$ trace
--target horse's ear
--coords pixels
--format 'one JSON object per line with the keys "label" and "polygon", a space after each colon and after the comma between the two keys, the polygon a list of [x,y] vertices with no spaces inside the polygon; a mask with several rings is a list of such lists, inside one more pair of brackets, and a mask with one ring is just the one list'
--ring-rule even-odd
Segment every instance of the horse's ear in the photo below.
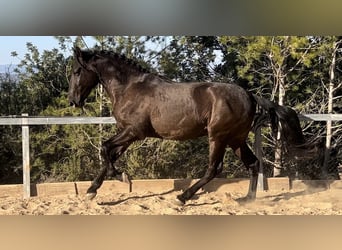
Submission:
{"label": "horse's ear", "polygon": [[79,63],[81,66],[87,69],[87,60],[88,59],[84,58],[84,54],[80,48],[76,46],[77,47],[73,48],[75,58]]}
{"label": "horse's ear", "polygon": [[95,54],[91,52],[87,51],[83,51],[78,47],[74,47],[76,48],[73,48],[75,58],[81,66],[87,70],[93,70],[94,72],[94,68],[92,64],[97,58],[98,56]]}
{"label": "horse's ear", "polygon": [[73,48],[74,54],[77,59],[82,58],[82,53],[81,49],[77,46]]}

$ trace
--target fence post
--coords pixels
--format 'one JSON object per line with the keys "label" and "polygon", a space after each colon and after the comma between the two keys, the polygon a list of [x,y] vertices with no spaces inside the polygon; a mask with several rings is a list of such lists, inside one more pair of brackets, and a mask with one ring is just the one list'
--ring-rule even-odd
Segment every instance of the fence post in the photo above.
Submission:
{"label": "fence post", "polygon": [[26,198],[30,197],[30,161],[29,142],[29,131],[28,120],[29,119],[24,116],[28,116],[28,114],[22,114],[22,143],[23,173],[23,197]]}

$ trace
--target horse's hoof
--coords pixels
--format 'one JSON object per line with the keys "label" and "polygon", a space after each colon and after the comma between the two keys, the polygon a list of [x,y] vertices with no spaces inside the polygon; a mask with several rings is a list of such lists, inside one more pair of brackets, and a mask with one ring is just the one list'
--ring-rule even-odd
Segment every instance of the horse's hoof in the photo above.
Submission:
{"label": "horse's hoof", "polygon": [[242,197],[237,199],[236,201],[241,204],[245,204],[249,203],[254,202],[256,198],[251,196],[246,195],[248,196]]}
{"label": "horse's hoof", "polygon": [[186,204],[178,199],[174,199],[173,204],[178,207],[181,207],[185,205]]}
{"label": "horse's hoof", "polygon": [[97,194],[98,193],[87,193],[86,196],[87,200],[91,200],[94,199]]}
{"label": "horse's hoof", "polygon": [[177,199],[174,200],[174,204],[178,206],[184,206],[186,202],[186,201],[180,194],[179,196],[178,194]]}

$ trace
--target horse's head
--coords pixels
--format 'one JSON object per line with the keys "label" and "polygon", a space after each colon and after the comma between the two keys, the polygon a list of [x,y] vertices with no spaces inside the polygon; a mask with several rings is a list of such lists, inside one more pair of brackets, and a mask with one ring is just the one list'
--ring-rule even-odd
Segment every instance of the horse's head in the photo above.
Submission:
{"label": "horse's head", "polygon": [[95,60],[95,56],[93,52],[83,51],[79,48],[77,46],[74,50],[74,60],[71,74],[69,82],[69,92],[68,94],[70,105],[74,105],[77,107],[83,107],[85,100],[88,96],[93,88],[98,84],[99,80],[96,70],[94,66]]}

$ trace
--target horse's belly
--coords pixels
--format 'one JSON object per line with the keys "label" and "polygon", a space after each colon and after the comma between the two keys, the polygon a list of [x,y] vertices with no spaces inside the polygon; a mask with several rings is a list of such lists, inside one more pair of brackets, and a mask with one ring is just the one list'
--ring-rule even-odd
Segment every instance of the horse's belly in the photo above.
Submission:
{"label": "horse's belly", "polygon": [[156,133],[161,137],[166,139],[183,140],[190,139],[205,135],[207,134],[206,128],[205,124],[201,124],[201,123],[190,117],[184,117],[179,119],[173,118],[175,119],[169,119],[162,121],[157,121],[159,120],[152,121],[152,125]]}

